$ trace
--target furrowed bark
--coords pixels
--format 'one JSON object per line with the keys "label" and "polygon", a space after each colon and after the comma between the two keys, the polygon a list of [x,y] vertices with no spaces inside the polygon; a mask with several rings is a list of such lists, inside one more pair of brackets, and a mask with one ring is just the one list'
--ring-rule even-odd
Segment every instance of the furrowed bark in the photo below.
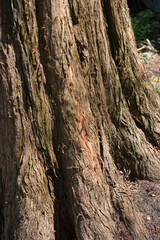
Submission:
{"label": "furrowed bark", "polygon": [[[143,220],[121,175],[117,168],[131,170],[131,177],[147,178],[154,181],[159,180],[158,152],[148,140],[148,131],[153,136],[154,142],[158,143],[156,133],[148,127],[140,128],[135,120],[135,116],[143,119],[142,111],[137,110],[138,116],[133,114],[133,110],[130,106],[137,107],[134,96],[132,100],[128,99],[125,82],[128,82],[129,89],[133,85],[131,75],[123,75],[124,69],[133,69],[134,64],[124,59],[125,50],[122,57],[120,43],[128,44],[123,38],[119,40],[115,27],[118,17],[117,7],[121,16],[121,9],[120,5],[114,5],[119,1],[103,1],[97,0],[87,1],[33,0],[29,2],[16,0],[5,3],[0,1],[2,8],[0,21],[2,30],[0,54],[1,58],[0,99],[0,151],[1,233],[0,237],[4,240],[13,239],[64,239],[94,239],[118,239],[124,229],[130,239],[149,239]],[[139,89],[146,88],[141,84],[135,86],[135,94],[139,93]],[[144,114],[148,120],[151,124],[151,115]],[[156,100],[150,103],[154,106],[158,106]],[[133,76],[138,81],[142,75]],[[110,39],[115,33],[116,39]],[[124,62],[119,66],[117,61]],[[118,21],[119,25],[124,23]],[[132,105],[128,102],[132,101]]]}
{"label": "furrowed bark", "polygon": [[50,175],[53,174],[55,159],[52,142],[53,122],[52,111],[44,87],[45,76],[39,58],[37,31],[37,26],[34,1],[30,2],[30,6],[26,3],[22,1],[16,2],[11,2],[11,4],[1,3],[2,9],[2,21],[3,25],[1,43],[1,78],[0,85],[1,92],[0,96],[1,122],[0,126],[1,138],[0,137],[1,145],[0,149],[1,157],[1,193],[2,197],[1,204],[2,208],[1,239],[54,239],[54,197],[52,180]]}
{"label": "furrowed bark", "polygon": [[[131,115],[135,122],[138,128],[142,129],[146,136],[148,141],[154,145],[159,147],[160,141],[160,107],[159,96],[153,88],[153,86],[147,81],[147,77],[145,73],[137,53],[134,37],[129,16],[129,13],[126,1],[122,1],[118,3],[115,1],[110,1],[104,0],[104,5],[106,9],[106,17],[108,21],[108,27],[112,41],[111,50],[112,48],[112,54],[116,64],[120,79],[124,96],[127,102]],[[114,19],[114,25],[112,19]],[[114,38],[117,41],[113,41]]]}
{"label": "furrowed bark", "polygon": [[140,178],[144,178],[155,181],[159,180],[159,173],[160,169],[159,158],[160,154],[158,149],[160,138],[160,105],[159,96],[147,78],[137,53],[127,5],[125,1],[111,1],[103,0],[104,8],[104,14],[108,24],[108,32],[111,51],[117,70],[120,83],[117,89],[118,97],[117,95],[119,105],[114,107],[113,108],[114,101],[111,108],[111,118],[117,129],[113,131],[113,151],[117,148],[117,152],[115,155],[115,161],[120,169],[126,168],[126,170],[131,172],[131,178],[137,177]]}

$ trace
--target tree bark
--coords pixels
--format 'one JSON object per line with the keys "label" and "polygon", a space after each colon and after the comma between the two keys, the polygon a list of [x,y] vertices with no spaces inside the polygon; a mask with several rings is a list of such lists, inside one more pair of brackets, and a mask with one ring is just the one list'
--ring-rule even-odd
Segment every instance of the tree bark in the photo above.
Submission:
{"label": "tree bark", "polygon": [[134,203],[130,192],[119,170],[130,172],[130,179],[138,178],[159,181],[160,177],[160,171],[159,161],[160,129],[159,96],[148,81],[137,54],[126,1],[90,0],[82,1],[62,0],[41,0],[37,1],[13,0],[5,2],[1,0],[0,19],[0,135],[0,206],[1,220],[0,239],[5,240],[15,239],[22,240],[60,239],[65,240],[76,239],[103,240],[122,239],[126,237],[137,240],[149,239],[142,217]]}

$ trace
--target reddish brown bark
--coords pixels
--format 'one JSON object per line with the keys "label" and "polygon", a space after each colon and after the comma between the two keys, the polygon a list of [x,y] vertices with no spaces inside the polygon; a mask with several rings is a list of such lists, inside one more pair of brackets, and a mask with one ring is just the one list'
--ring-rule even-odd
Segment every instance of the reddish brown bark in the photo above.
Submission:
{"label": "reddish brown bark", "polygon": [[150,239],[144,226],[142,217],[134,203],[130,192],[123,178],[118,169],[131,172],[130,178],[144,178],[155,181],[159,180],[159,153],[155,146],[159,146],[159,121],[159,98],[153,90],[145,77],[137,55],[126,2],[122,0],[109,1],[105,0],[75,1],[68,0],[60,1],[18,1],[1,2],[1,28],[2,32],[0,53],[1,57],[0,102],[0,143],[1,235],[1,239],[26,239],[91,239],[119,239],[119,235],[123,228],[130,239]]}

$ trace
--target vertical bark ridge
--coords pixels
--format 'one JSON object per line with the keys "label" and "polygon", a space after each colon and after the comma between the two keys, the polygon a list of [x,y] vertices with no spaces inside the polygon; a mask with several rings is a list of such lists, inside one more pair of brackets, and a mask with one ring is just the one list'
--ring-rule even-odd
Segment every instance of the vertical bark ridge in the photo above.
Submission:
{"label": "vertical bark ridge", "polygon": [[[9,20],[3,19],[2,27],[5,27],[7,20],[9,23],[8,27],[3,32],[1,47],[1,53],[2,61],[6,64],[1,66],[2,73],[1,84],[6,95],[2,94],[2,99],[1,104],[7,103],[0,108],[5,110],[2,114],[1,136],[6,135],[6,141],[2,140],[1,150],[2,174],[2,189],[3,199],[2,201],[3,223],[1,239],[54,239],[54,210],[53,206],[54,198],[54,190],[52,180],[49,175],[53,175],[56,163],[52,144],[53,118],[52,113],[44,87],[46,81],[42,65],[40,63],[38,48],[37,27],[35,13],[35,2],[31,0],[29,4],[19,1],[14,2],[12,0],[4,11]],[[5,147],[9,144],[9,149]],[[9,121],[9,125],[5,123]],[[11,133],[7,134],[8,130]]]}
{"label": "vertical bark ridge", "polygon": [[[103,6],[101,0],[83,1],[78,0],[34,1],[27,2],[18,0],[9,2],[4,14],[9,13],[9,26],[3,31],[1,52],[2,64],[1,62],[0,99],[1,120],[0,132],[4,139],[0,138],[1,174],[0,185],[3,196],[0,200],[2,204],[3,222],[1,234],[3,240],[14,239],[67,239],[101,239],[116,239],[118,223],[124,224],[131,239],[149,239],[142,218],[122,177],[115,165],[113,157],[118,157],[121,161],[128,149],[132,152],[122,161],[126,168],[133,168],[133,175],[157,179],[158,166],[154,174],[152,169],[155,164],[145,163],[150,159],[159,160],[153,154],[153,150],[140,130],[139,131],[130,115],[128,106],[122,92],[122,84],[119,80],[119,71],[112,56],[108,36],[106,21],[102,12]],[[120,150],[115,155],[111,152],[113,144],[117,144]],[[143,141],[145,147],[139,148],[137,141],[141,147]],[[136,155],[139,162],[133,157],[132,153]],[[5,18],[2,27],[8,22]],[[142,163],[141,158],[147,161]],[[129,156],[132,161],[128,163]],[[127,147],[123,146],[127,143]]]}
{"label": "vertical bark ridge", "polygon": [[[62,170],[60,171],[65,182],[65,186],[68,197],[68,205],[71,210],[71,218],[75,226],[75,232],[78,239],[94,239],[95,235],[99,239],[105,239],[106,237],[112,239],[111,229],[113,229],[114,224],[112,221],[109,225],[104,216],[104,223],[101,222],[101,213],[97,212],[94,201],[93,186],[97,186],[98,192],[108,192],[108,187],[101,183],[103,180],[97,175],[100,170],[99,165],[96,158],[94,161],[95,156],[93,144],[94,145],[93,139],[90,140],[86,124],[86,114],[90,116],[90,112],[87,97],[87,93],[84,87],[83,78],[80,69],[76,68],[75,62],[78,61],[79,57],[76,47],[77,46],[68,26],[70,26],[68,11],[68,6],[56,4],[60,7],[52,12],[52,19],[56,18],[53,30],[56,35],[57,42],[57,46],[52,39],[54,45],[51,50],[52,60],[56,62],[56,72],[48,68],[47,70],[52,97],[55,99],[57,111],[56,115],[57,133],[58,131],[55,148],[59,150],[57,157]],[[97,220],[99,225],[100,224],[108,226],[108,232],[102,228],[96,230]],[[89,207],[90,201],[93,201],[90,212],[86,209]],[[84,107],[82,106],[81,100],[84,96],[86,100],[86,104],[83,100]],[[96,179],[92,182],[91,176],[94,174]],[[55,25],[61,26],[55,31]],[[72,46],[72,51],[67,47]],[[101,202],[102,208],[106,207]],[[62,36],[64,38],[62,44],[61,42]],[[87,108],[84,114],[85,104]],[[96,164],[98,170],[94,169]],[[65,10],[62,15],[61,10]],[[74,54],[74,59],[70,54]],[[78,175],[82,173],[82,177]],[[65,103],[62,107],[62,102]],[[56,89],[56,96],[54,94]],[[103,190],[104,187],[107,191]],[[92,193],[93,200],[91,197]]]}
{"label": "vertical bark ridge", "polygon": [[[106,29],[109,37],[110,52],[110,56],[113,56],[112,69],[115,69],[112,82],[114,92],[111,96],[116,96],[116,100],[109,101],[109,108],[112,121],[115,125],[116,129],[113,128],[113,150],[118,146],[116,154],[113,154],[119,170],[125,168],[131,172],[131,178],[145,178],[156,181],[159,180],[159,152],[154,146],[152,146],[148,140],[147,130],[142,132],[137,125],[133,112],[134,104],[128,105],[131,97],[129,80],[130,82],[134,81],[134,94],[141,98],[141,93],[135,89],[142,88],[143,84],[140,87],[140,82],[138,76],[134,77],[133,75],[138,73],[133,72],[133,66],[135,66],[139,60],[134,43],[133,33],[131,32],[129,15],[126,16],[125,20],[118,18],[124,13],[125,14],[127,10],[125,4],[121,4],[116,1],[112,2],[106,1],[102,1],[104,17],[107,21],[108,25]],[[133,51],[135,52],[131,55],[135,57],[133,64],[131,60],[126,60],[131,57],[130,52]],[[122,20],[125,21],[124,26],[125,31],[119,28]],[[144,74],[143,68],[137,68],[140,74]],[[143,106],[145,112],[148,106],[144,106],[139,102],[142,110]],[[127,75],[131,68],[132,70],[132,75]],[[157,109],[155,109],[156,115],[159,114]],[[122,75],[122,69],[125,65],[125,68]],[[125,84],[126,94],[124,91],[124,83]],[[156,105],[152,101],[152,107]],[[130,36],[126,37],[129,31]],[[107,81],[104,75],[104,82]],[[106,89],[106,96],[108,92],[108,89]],[[131,42],[127,42],[129,38]],[[135,83],[138,79],[139,83]],[[104,83],[106,87],[108,83]],[[142,126],[141,130],[145,130]],[[153,171],[153,169],[157,169],[157,171]],[[150,130],[153,140],[153,135]],[[157,128],[159,126],[157,121]],[[130,95],[126,96],[129,92]],[[138,62],[140,66],[142,65]],[[132,107],[131,111],[130,105]],[[147,100],[145,96],[146,102]]]}
{"label": "vertical bark ridge", "polygon": [[[107,112],[106,99],[113,101],[111,97],[106,97],[102,79],[101,68],[107,77],[111,72],[111,66],[106,69],[104,65],[101,65],[97,56],[103,54],[97,46],[100,42],[96,40],[96,34],[95,25],[97,24],[95,18],[99,19],[99,8],[100,6],[99,1],[95,1],[91,4],[88,2],[83,3],[79,1],[70,3],[69,7],[67,2],[57,3],[58,8],[53,9],[50,20],[52,23],[51,38],[47,39],[43,36],[44,32],[40,32],[41,42],[45,43],[46,52],[42,52],[42,58],[48,59],[55,68],[48,65],[45,69],[51,96],[54,100],[56,107],[56,119],[55,150],[61,171],[61,176],[64,180],[65,191],[68,197],[67,204],[71,208],[70,216],[75,226],[75,232],[77,239],[112,239],[117,237],[115,235],[116,231],[114,221],[116,217],[115,210],[119,211],[123,210],[122,218],[132,233],[134,239],[142,238],[147,239],[147,234],[145,234],[138,221],[136,222],[137,230],[135,231],[132,227],[134,216],[138,214],[138,219],[141,219],[135,207],[127,209],[127,205],[122,207],[123,203],[127,201],[122,196],[122,201],[114,201],[119,198],[120,186],[114,186],[117,178],[122,182],[122,180],[119,176],[109,151],[108,140],[105,136],[110,135],[107,127],[110,118]],[[100,147],[98,131],[102,131],[101,136],[101,143],[103,137],[103,143]],[[68,7],[74,12],[74,17],[72,14],[72,23]],[[107,176],[106,172],[112,172],[112,177]],[[128,212],[133,211],[133,215],[130,219]],[[42,24],[42,29],[46,20],[45,16]],[[106,53],[104,54],[105,60],[109,59]],[[101,194],[105,200],[101,202]],[[103,149],[104,159],[102,156],[102,145]],[[113,192],[112,197],[108,198],[109,195]],[[103,20],[101,15],[100,26]],[[99,30],[104,34],[104,29]],[[98,231],[96,226],[101,226]],[[51,52],[49,48],[52,42]],[[76,65],[78,61],[82,65]]]}
{"label": "vertical bark ridge", "polygon": [[132,116],[137,126],[143,131],[146,136],[148,141],[152,143],[155,146],[159,146],[160,142],[160,114],[159,95],[148,80],[141,63],[137,53],[134,36],[131,26],[131,22],[129,16],[129,12],[126,1],[113,1],[103,0],[104,4],[106,16],[107,19],[110,38],[111,47],[114,60],[116,64],[120,79],[123,93]]}

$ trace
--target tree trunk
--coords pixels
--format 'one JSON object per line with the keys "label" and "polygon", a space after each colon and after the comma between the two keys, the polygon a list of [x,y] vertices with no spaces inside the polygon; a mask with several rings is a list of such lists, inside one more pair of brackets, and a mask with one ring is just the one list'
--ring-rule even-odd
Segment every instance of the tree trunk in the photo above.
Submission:
{"label": "tree trunk", "polygon": [[0,151],[0,207],[1,218],[0,239],[5,240],[49,240],[54,239],[69,240],[73,239],[84,240],[121,239],[125,237],[138,240],[149,239],[142,217],[134,203],[130,192],[119,170],[130,172],[130,179],[141,178],[156,181],[160,179],[159,153],[158,148],[160,144],[160,128],[159,97],[147,79],[137,54],[126,1],[122,0],[109,1],[105,0],[62,0],[41,0],[37,1],[13,0],[4,2],[0,0],[0,58]]}

